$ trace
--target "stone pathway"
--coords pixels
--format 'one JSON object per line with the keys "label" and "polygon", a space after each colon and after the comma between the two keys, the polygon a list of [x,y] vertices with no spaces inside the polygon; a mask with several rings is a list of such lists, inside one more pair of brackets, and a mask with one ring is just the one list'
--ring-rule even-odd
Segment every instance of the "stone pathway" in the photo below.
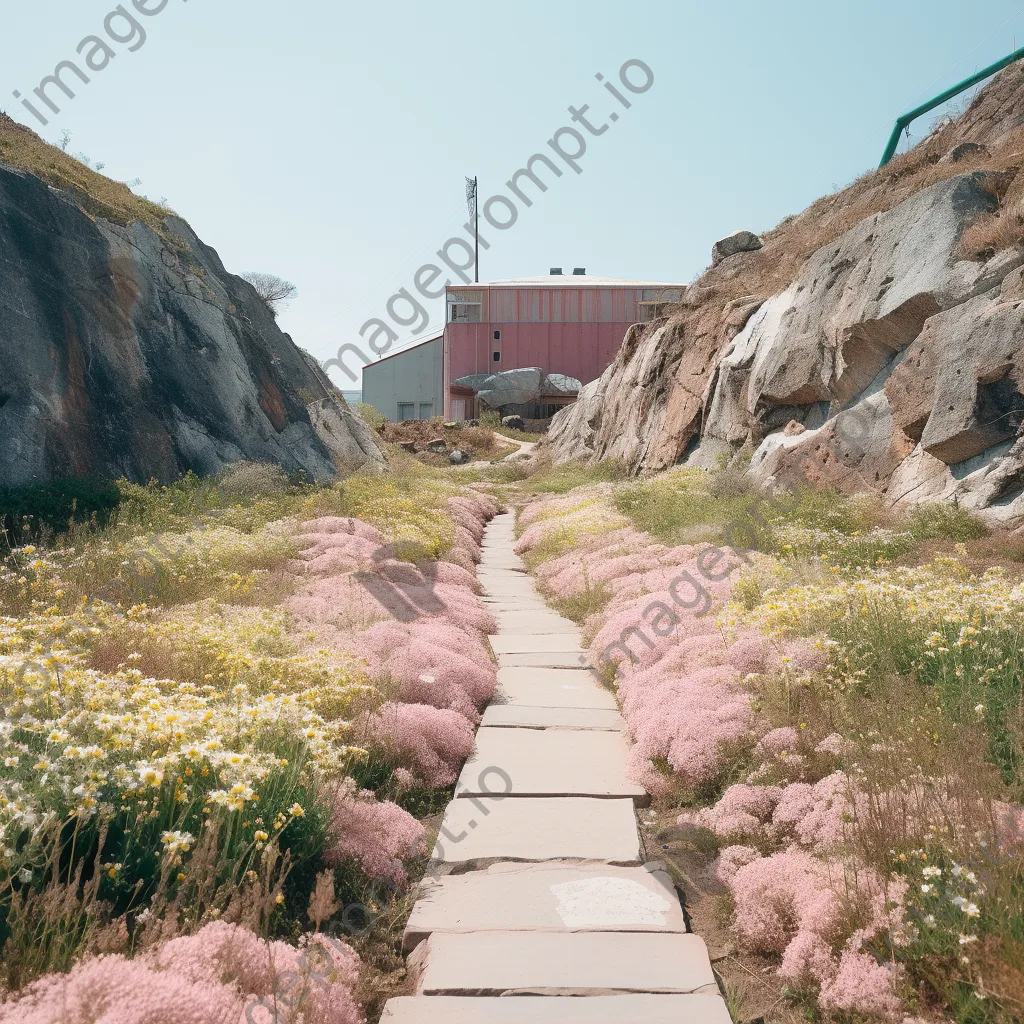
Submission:
{"label": "stone pathway", "polygon": [[517,442],[511,438],[505,438],[519,444],[519,448],[503,457],[502,461],[511,461],[521,458],[527,458],[533,455],[537,446],[537,442],[529,442],[521,441]]}
{"label": "stone pathway", "polygon": [[381,1022],[403,1024],[731,1024],[702,939],[688,933],[678,897],[662,863],[646,861],[634,810],[647,796],[627,778],[624,725],[612,695],[586,667],[578,628],[543,603],[514,548],[514,517],[498,516],[487,529],[479,576],[500,626],[491,643],[499,665],[499,692],[484,715],[477,737],[477,752],[464,767],[404,936],[417,995],[389,1000]]}

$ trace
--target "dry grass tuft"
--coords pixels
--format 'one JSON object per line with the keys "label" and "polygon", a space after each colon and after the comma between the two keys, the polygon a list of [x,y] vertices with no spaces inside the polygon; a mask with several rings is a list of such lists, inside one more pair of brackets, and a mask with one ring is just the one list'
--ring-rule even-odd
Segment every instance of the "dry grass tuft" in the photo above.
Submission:
{"label": "dry grass tuft", "polygon": [[1024,244],[1024,214],[1018,209],[1007,209],[985,216],[965,231],[960,241],[960,252],[967,259],[980,262],[987,261],[998,253],[1018,245]]}
{"label": "dry grass tuft", "polygon": [[134,194],[127,185],[105,177],[56,147],[50,145],[29,129],[0,112],[0,161],[29,172],[56,188],[69,193],[85,212],[121,225],[141,221],[158,232],[162,231],[164,221],[173,211]]}

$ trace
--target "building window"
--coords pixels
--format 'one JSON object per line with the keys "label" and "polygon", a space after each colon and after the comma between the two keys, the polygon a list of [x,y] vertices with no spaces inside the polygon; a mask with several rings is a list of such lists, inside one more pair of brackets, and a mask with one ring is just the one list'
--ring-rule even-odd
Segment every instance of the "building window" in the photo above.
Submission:
{"label": "building window", "polygon": [[421,402],[419,405],[419,418],[422,420],[427,420],[433,417],[433,402]]}
{"label": "building window", "polygon": [[399,402],[397,407],[398,411],[398,421],[401,422],[407,420],[415,419],[415,403],[410,402],[408,403]]}
{"label": "building window", "polygon": [[500,356],[500,351],[493,351],[493,362],[500,362],[501,354]]}
{"label": "building window", "polygon": [[665,302],[644,301],[637,303],[638,314],[640,322],[648,322],[668,315],[672,312],[673,303]]}
{"label": "building window", "polygon": [[477,323],[481,322],[481,303],[476,303],[450,302],[448,307],[449,311],[448,320],[449,323]]}
{"label": "building window", "polygon": [[501,338],[501,331],[496,329],[493,333],[493,337],[495,341],[499,341]]}

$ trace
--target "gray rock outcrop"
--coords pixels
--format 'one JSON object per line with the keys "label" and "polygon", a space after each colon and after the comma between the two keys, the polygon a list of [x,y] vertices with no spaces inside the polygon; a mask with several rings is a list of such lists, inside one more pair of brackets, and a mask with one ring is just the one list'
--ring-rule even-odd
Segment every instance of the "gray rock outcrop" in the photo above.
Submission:
{"label": "gray rock outcrop", "polygon": [[536,402],[544,395],[577,394],[582,386],[580,381],[563,374],[546,374],[541,367],[527,367],[501,371],[491,374],[475,374],[457,379],[452,383],[474,390],[481,402],[493,410],[499,410],[507,406],[522,406]]}
{"label": "gray rock outcrop", "polygon": [[1023,66],[1004,71],[961,118],[889,166],[820,201],[764,236],[764,247],[739,260],[726,259],[703,274],[668,317],[630,328],[612,365],[552,422],[544,447],[556,460],[620,458],[635,472],[662,470],[682,461],[707,468],[744,449],[755,474],[782,484],[823,484],[876,493],[889,505],[949,498],[1011,527],[1024,526],[1024,250],[1003,227],[1024,198],[1024,70]]}
{"label": "gray rock outcrop", "polygon": [[747,230],[740,230],[715,242],[712,248],[712,264],[716,266],[726,259],[740,253],[756,251],[761,248],[763,244],[760,238],[754,233]]}
{"label": "gray rock outcrop", "polygon": [[189,470],[209,475],[238,460],[276,463],[322,482],[366,464],[383,469],[386,463],[371,433],[315,363],[295,346],[248,283],[226,272],[216,252],[201,242],[184,221],[168,216],[161,233],[139,221],[124,226],[84,213],[75,199],[21,170],[0,164],[0,459],[0,486],[22,486],[67,476],[171,481]]}
{"label": "gray rock outcrop", "polygon": [[729,441],[757,440],[795,418],[806,426],[821,426],[834,404],[837,410],[863,391],[920,332],[929,317],[968,298],[987,272],[977,264],[956,260],[955,247],[965,227],[983,214],[996,210],[996,199],[983,188],[982,175],[967,175],[939,182],[890,212],[866,218],[834,243],[816,252],[791,286],[762,305],[722,353],[709,392],[703,434]]}

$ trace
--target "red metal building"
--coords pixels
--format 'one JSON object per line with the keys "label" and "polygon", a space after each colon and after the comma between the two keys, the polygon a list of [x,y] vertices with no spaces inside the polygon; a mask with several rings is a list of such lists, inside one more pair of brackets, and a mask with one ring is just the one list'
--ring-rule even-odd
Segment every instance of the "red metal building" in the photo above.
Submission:
{"label": "red metal building", "polygon": [[[587,383],[599,377],[614,358],[630,325],[657,317],[665,304],[680,301],[685,285],[593,277],[578,269],[571,276],[555,272],[547,276],[447,287],[447,314],[443,340],[443,377],[444,417],[460,421],[478,415],[472,391],[453,385],[453,381],[468,375],[537,366],[549,373],[561,373]],[[541,416],[549,415],[551,406],[566,403],[565,395],[542,399]]]}

